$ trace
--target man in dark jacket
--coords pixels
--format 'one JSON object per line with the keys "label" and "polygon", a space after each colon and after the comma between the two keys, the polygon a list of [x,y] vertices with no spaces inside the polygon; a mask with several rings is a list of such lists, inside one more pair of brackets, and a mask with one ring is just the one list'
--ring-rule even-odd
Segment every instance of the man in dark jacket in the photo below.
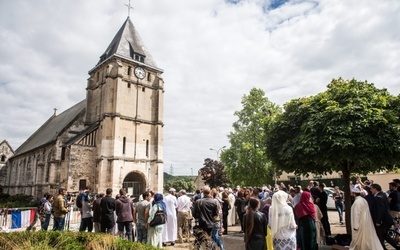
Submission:
{"label": "man in dark jacket", "polygon": [[106,191],[106,195],[105,197],[101,199],[100,205],[101,211],[101,232],[112,234],[115,223],[114,215],[115,207],[115,200],[112,196],[112,190],[113,189],[109,188]]}
{"label": "man in dark jacket", "polygon": [[105,195],[104,193],[100,193],[96,199],[93,203],[93,220],[94,232],[101,232],[101,219],[100,221],[101,213],[101,209],[100,204],[101,200]]}
{"label": "man in dark jacket", "polygon": [[123,237],[124,230],[125,228],[126,235],[128,239],[128,240],[133,241],[132,226],[132,222],[134,221],[135,217],[135,212],[134,205],[131,199],[126,196],[126,192],[124,189],[120,189],[119,194],[121,195],[120,197],[116,202],[116,209],[115,207],[117,218],[118,232],[121,237]]}
{"label": "man in dark jacket", "polygon": [[370,184],[370,190],[374,197],[374,202],[370,208],[372,217],[377,235],[381,243],[383,248],[386,249],[384,242],[387,233],[389,228],[393,225],[393,221],[390,215],[389,210],[389,203],[386,194],[382,192],[382,187],[378,184]]}
{"label": "man in dark jacket", "polygon": [[210,194],[210,187],[206,185],[203,189],[203,198],[196,201],[194,205],[194,215],[193,213],[194,218],[198,221],[200,228],[204,230],[209,235],[211,235],[211,232],[214,225],[214,221],[213,218],[218,215],[218,208],[217,201],[213,199],[212,198]]}

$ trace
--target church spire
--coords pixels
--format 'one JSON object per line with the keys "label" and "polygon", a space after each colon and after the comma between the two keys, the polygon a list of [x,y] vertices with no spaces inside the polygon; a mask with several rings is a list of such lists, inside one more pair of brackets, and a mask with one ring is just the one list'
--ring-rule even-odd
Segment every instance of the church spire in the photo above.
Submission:
{"label": "church spire", "polygon": [[145,46],[139,34],[128,16],[126,20],[121,27],[106,50],[100,58],[99,64],[100,64],[110,57],[114,55],[133,60],[149,65],[149,66],[157,68],[156,64],[149,52]]}

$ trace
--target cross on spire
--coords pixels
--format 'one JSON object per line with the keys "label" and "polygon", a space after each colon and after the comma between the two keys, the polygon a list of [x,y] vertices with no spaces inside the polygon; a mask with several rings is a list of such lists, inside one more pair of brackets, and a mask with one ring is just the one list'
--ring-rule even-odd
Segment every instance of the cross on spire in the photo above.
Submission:
{"label": "cross on spire", "polygon": [[130,4],[131,0],[129,0],[129,3],[124,5],[128,7],[128,17],[130,17],[130,10],[133,9],[135,9],[131,6],[131,2]]}

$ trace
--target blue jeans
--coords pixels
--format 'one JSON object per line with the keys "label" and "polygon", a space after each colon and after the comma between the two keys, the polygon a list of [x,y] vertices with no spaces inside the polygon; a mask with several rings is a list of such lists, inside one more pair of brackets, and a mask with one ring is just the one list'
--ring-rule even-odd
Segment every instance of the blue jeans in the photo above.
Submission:
{"label": "blue jeans", "polygon": [[342,223],[343,221],[343,213],[344,207],[343,203],[335,203],[335,206],[337,211],[339,215],[340,222]]}
{"label": "blue jeans", "polygon": [[41,228],[43,231],[47,231],[48,229],[49,224],[51,216],[51,214],[47,214],[45,215],[45,219],[41,224]]}
{"label": "blue jeans", "polygon": [[136,223],[137,233],[137,241],[143,243],[147,243],[147,230],[145,226],[145,223],[141,221],[138,221],[137,225]]}
{"label": "blue jeans", "polygon": [[54,220],[53,231],[64,231],[65,217],[54,217]]}
{"label": "blue jeans", "polygon": [[[218,223],[215,223],[212,229],[211,233],[211,237],[212,241],[216,243],[221,249],[221,250],[225,250],[225,248],[222,240],[219,235],[220,222],[216,222]],[[215,249],[214,243],[213,245],[213,249]]]}

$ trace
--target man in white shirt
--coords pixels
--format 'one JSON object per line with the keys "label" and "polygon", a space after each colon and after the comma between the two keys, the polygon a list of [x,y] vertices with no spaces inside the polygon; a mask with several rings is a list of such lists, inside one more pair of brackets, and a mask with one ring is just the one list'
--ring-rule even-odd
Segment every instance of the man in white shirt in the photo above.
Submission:
{"label": "man in white shirt", "polygon": [[[190,242],[189,219],[190,221],[191,214],[190,216],[190,211],[192,204],[190,198],[186,195],[186,191],[182,189],[182,190],[179,191],[179,195],[180,195],[177,201],[178,221],[178,239],[179,243],[183,243],[184,239],[185,238],[186,242]],[[183,234],[186,236],[184,237],[183,238]]]}

